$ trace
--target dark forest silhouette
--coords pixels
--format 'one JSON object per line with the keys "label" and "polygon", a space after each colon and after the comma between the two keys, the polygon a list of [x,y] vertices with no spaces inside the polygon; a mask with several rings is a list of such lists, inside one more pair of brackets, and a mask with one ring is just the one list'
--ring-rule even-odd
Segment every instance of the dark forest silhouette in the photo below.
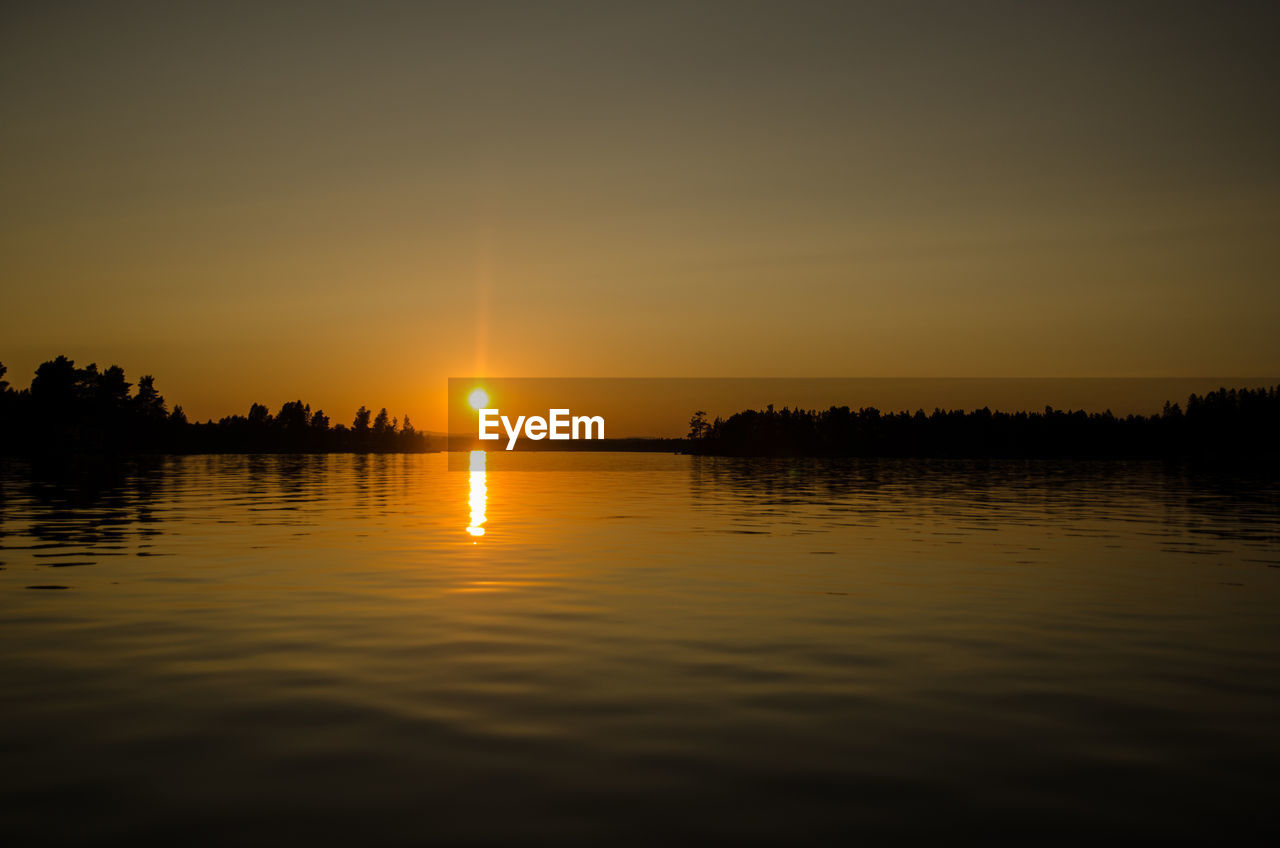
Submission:
{"label": "dark forest silhouette", "polygon": [[1168,401],[1161,412],[1150,416],[1056,410],[1047,406],[1043,412],[994,412],[988,408],[971,411],[935,409],[930,415],[921,411],[883,414],[873,406],[854,410],[844,405],[823,410],[783,409],[748,410],[708,422],[705,412],[696,412],[690,422],[689,451],[698,454],[737,456],[995,457],[1189,457],[1280,458],[1276,440],[1280,430],[1280,386],[1261,389],[1222,389],[1189,397],[1185,409]]}
{"label": "dark forest silhouette", "polygon": [[119,365],[99,370],[95,363],[81,368],[65,355],[39,365],[29,388],[15,391],[4,378],[7,369],[0,363],[0,452],[13,454],[173,452],[180,453],[253,452],[419,452],[429,450],[429,437],[415,429],[406,414],[402,421],[390,416],[385,408],[374,414],[362,405],[350,425],[331,425],[329,416],[298,399],[284,403],[274,415],[264,405],[253,403],[246,415],[235,415],[202,423],[189,422],[180,405],[169,410],[151,375],[141,377],[134,392]]}
{"label": "dark forest silhouette", "polygon": [[[1280,432],[1280,386],[1261,389],[1223,389],[1189,397],[1185,408],[1168,401],[1161,412],[1150,416],[1054,410],[1008,413],[986,409],[883,414],[875,408],[831,407],[825,410],[781,409],[749,410],[709,422],[703,411],[693,415],[687,440],[610,440],[614,444],[594,443],[589,448],[623,450],[683,449],[696,454],[739,456],[995,457],[1191,457],[1280,458],[1275,434]],[[298,399],[284,403],[274,415],[266,406],[254,402],[246,415],[227,416],[216,422],[189,422],[180,405],[169,409],[150,375],[142,376],[134,389],[120,367],[77,366],[68,357],[60,356],[39,366],[28,389],[11,388],[0,363],[0,454],[290,452],[420,452],[445,445],[414,428],[407,415],[401,420],[360,407],[350,425],[332,425],[329,416]]]}

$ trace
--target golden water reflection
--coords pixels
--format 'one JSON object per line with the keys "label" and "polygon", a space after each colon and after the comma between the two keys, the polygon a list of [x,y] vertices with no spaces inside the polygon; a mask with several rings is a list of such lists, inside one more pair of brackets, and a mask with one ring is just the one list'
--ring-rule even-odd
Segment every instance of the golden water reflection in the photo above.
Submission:
{"label": "golden water reflection", "polygon": [[470,525],[466,528],[468,533],[474,537],[479,537],[485,534],[484,524],[486,520],[487,488],[486,483],[486,455],[483,450],[471,451],[470,458],[470,479],[469,502],[471,512],[470,517]]}

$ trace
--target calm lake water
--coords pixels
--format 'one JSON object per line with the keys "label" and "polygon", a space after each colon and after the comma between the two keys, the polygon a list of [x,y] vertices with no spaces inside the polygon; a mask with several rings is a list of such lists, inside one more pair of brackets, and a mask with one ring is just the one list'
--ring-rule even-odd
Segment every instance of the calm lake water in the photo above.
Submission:
{"label": "calm lake water", "polygon": [[669,843],[682,836],[791,843],[847,836],[1068,835],[1088,828],[1170,835],[1276,827],[1280,781],[1280,487],[1273,472],[1224,476],[1155,464],[757,461],[627,454],[608,457],[621,471],[449,472],[442,456],[202,456],[162,459],[58,477],[15,461],[0,466],[0,828],[9,846],[70,841],[442,843]]}

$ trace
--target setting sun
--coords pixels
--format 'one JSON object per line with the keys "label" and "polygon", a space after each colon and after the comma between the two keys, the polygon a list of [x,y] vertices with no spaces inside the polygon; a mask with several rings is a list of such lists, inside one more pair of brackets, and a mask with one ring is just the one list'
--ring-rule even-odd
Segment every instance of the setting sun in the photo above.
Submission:
{"label": "setting sun", "polygon": [[329,1],[110,4],[0,0],[0,832],[9,846],[263,841],[313,846],[421,841],[580,846],[611,842],[811,845],[951,841],[1251,842],[1280,824],[1280,684],[1280,118],[1264,105],[1280,98],[1280,1],[701,0],[697,2]]}

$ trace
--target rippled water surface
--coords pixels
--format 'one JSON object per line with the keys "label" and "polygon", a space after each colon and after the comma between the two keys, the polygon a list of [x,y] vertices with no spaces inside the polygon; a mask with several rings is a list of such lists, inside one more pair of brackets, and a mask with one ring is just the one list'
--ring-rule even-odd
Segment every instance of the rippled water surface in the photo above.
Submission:
{"label": "rippled water surface", "polygon": [[1063,834],[1094,828],[1173,835],[1275,827],[1280,765],[1280,488],[1270,472],[1218,475],[1154,464],[743,461],[618,454],[617,471],[448,473],[444,456],[183,457],[56,473],[13,461],[0,467],[0,820],[13,845],[55,841],[446,843],[475,842],[669,843],[682,836],[793,843],[862,835]]}

